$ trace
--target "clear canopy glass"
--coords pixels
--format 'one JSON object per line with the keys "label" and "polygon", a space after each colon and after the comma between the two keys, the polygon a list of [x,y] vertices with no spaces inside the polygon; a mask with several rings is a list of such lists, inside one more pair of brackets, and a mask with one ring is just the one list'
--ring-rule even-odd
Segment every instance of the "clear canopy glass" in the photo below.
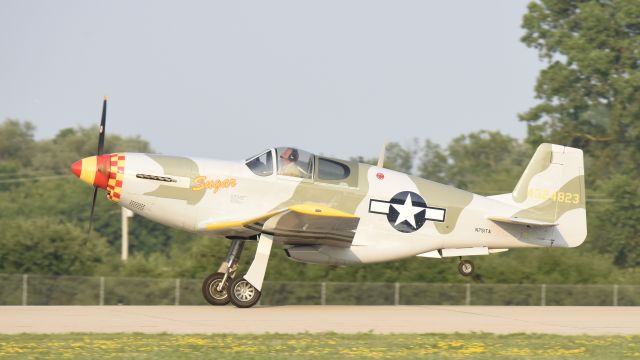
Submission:
{"label": "clear canopy glass", "polygon": [[303,178],[311,178],[313,173],[313,163],[314,155],[306,151],[291,147],[280,147],[275,149],[278,160],[278,168],[277,170],[279,175]]}

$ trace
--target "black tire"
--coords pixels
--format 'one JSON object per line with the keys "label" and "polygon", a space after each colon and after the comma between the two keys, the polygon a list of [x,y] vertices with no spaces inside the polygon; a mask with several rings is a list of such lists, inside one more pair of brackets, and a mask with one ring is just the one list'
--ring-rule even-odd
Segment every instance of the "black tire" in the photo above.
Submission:
{"label": "black tire", "polygon": [[[217,286],[221,283],[223,279],[225,274],[220,272],[209,275],[203,282],[202,287],[202,294],[205,299],[209,304],[219,306],[228,304],[230,301],[228,294],[228,285],[222,285],[222,291],[217,291]],[[232,281],[232,277],[228,277],[226,282],[228,283]]]}
{"label": "black tire", "polygon": [[473,263],[469,260],[461,260],[458,266],[458,270],[461,275],[464,276],[470,276],[474,273],[475,267]]}
{"label": "black tire", "polygon": [[248,308],[254,306],[259,300],[262,293],[258,290],[246,280],[242,277],[234,280],[229,286],[228,293],[232,304],[239,308]]}

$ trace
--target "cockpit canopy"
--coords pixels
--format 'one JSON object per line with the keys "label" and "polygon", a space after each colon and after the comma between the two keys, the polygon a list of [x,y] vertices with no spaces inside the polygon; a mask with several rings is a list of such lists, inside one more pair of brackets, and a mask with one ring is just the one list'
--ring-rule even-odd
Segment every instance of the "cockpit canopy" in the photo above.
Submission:
{"label": "cockpit canopy", "polygon": [[274,149],[270,149],[247,159],[246,164],[256,175],[263,176],[268,176],[273,174],[273,160],[274,152],[277,159],[277,174],[280,175],[297,177],[302,178],[312,178],[313,173],[314,155],[306,151],[291,147],[279,147]]}
{"label": "cockpit canopy", "polygon": [[313,173],[314,155],[305,151],[290,147],[281,147],[275,149],[278,161],[278,175],[290,176],[302,178],[312,178]]}
{"label": "cockpit canopy", "polygon": [[[296,177],[306,179],[313,179],[325,182],[332,182],[337,181],[341,183],[347,182],[351,187],[354,180],[357,184],[357,177],[352,176],[357,174],[357,170],[354,175],[351,169],[358,164],[354,162],[345,162],[318,156],[303,150],[292,147],[277,147],[277,148],[266,150],[246,160],[246,166],[255,174],[259,176],[271,176],[275,170],[278,175]],[[277,160],[274,168],[274,155]]]}
{"label": "cockpit canopy", "polygon": [[248,158],[245,163],[248,168],[255,174],[261,176],[270,176],[273,172],[273,159],[272,150],[270,149]]}

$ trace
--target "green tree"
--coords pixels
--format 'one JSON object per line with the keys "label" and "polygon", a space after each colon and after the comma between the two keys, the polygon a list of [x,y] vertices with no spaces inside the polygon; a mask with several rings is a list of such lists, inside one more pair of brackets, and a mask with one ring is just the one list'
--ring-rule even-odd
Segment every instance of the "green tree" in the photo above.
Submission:
{"label": "green tree", "polygon": [[519,116],[529,124],[528,142],[535,144],[545,141],[579,147],[585,151],[587,195],[592,198],[596,196],[606,202],[588,202],[589,232],[588,246],[600,251],[614,253],[617,265],[636,266],[640,264],[632,249],[637,249],[640,222],[630,220],[640,209],[640,202],[632,190],[640,174],[640,72],[640,2],[635,0],[583,1],[542,0],[529,4],[528,12],[523,19],[523,27],[526,32],[521,40],[528,46],[536,49],[548,65],[539,75],[535,90],[540,103]]}
{"label": "green tree", "polygon": [[[413,172],[415,156],[417,152],[417,139],[405,146],[403,146],[396,142],[390,142],[386,144],[385,153],[384,166],[385,168],[409,174]],[[376,165],[379,160],[376,158],[365,158],[360,156],[351,159],[361,162]]]}
{"label": "green tree", "polygon": [[450,184],[448,171],[450,164],[446,149],[444,149],[438,144],[426,139],[420,151],[420,157],[418,161],[419,162],[417,167],[418,175],[429,180],[441,183]]}
{"label": "green tree", "polygon": [[536,143],[544,140],[584,147],[594,143],[631,142],[637,143],[640,139],[640,73],[638,63],[638,55],[640,51],[640,2],[633,0],[596,1],[592,0],[543,0],[529,3],[528,11],[523,20],[523,27],[527,33],[521,38],[525,44],[539,51],[540,57],[550,65],[539,74],[535,90],[540,103],[521,115],[521,119],[530,123],[529,139]]}
{"label": "green tree", "polygon": [[514,187],[525,167],[527,162],[534,152],[514,138],[496,131],[482,131],[458,136],[444,149],[428,141],[423,146],[418,168],[420,176],[428,179],[445,183],[477,193],[484,194],[493,194],[510,192]]}
{"label": "green tree", "polygon": [[34,134],[35,127],[29,122],[22,122],[12,119],[6,119],[0,126],[0,174],[15,174],[22,168],[30,165],[33,152],[34,138]]}
{"label": "green tree", "polygon": [[94,234],[89,238],[86,232],[71,223],[51,218],[25,218],[21,219],[0,219],[0,226],[3,234],[0,245],[0,272],[9,273],[36,273],[58,275],[90,275],[94,273],[95,269],[109,257],[108,252],[104,238]]}
{"label": "green tree", "polygon": [[391,142],[387,144],[385,158],[385,167],[398,171],[410,174],[413,172],[414,162],[414,158],[417,150],[416,147],[416,140],[405,147],[396,142]]}
{"label": "green tree", "polygon": [[[5,160],[16,163],[22,177],[30,180],[13,183],[10,189],[0,188],[0,272],[92,275],[112,275],[201,278],[214,271],[223,259],[230,244],[229,240],[206,237],[168,228],[138,216],[130,220],[131,258],[126,264],[120,263],[120,208],[100,195],[97,200],[94,233],[87,237],[87,223],[92,189],[69,173],[68,167],[71,162],[94,154],[97,143],[96,128],[63,129],[52,139],[34,141],[32,126],[15,121],[0,128],[0,132],[19,134],[27,146],[17,152],[3,154]],[[637,280],[637,275],[619,270],[609,263],[615,253],[617,264],[631,264],[638,260],[633,250],[638,246],[634,225],[640,221],[627,213],[636,213],[639,191],[634,179],[621,174],[599,181],[602,195],[616,200],[589,210],[590,223],[596,224],[596,230],[590,229],[592,239],[600,237],[608,241],[593,242],[593,247],[604,255],[596,255],[586,249],[565,252],[552,250],[517,251],[475,259],[479,274],[470,281],[478,282],[631,282]],[[515,139],[498,132],[481,131],[460,136],[443,147],[426,140],[420,147],[415,141],[404,146],[391,142],[387,149],[385,167],[409,173],[414,171],[429,179],[485,193],[506,192],[511,190],[534,150]],[[433,260],[418,258],[372,265],[341,267],[303,264],[289,260],[280,247],[275,247],[269,264],[267,279],[274,281],[354,281],[465,282],[471,280],[458,276],[456,269],[457,259]],[[150,151],[150,145],[142,138],[108,135],[105,152],[124,151]],[[253,257],[256,242],[246,244],[241,266],[246,271]],[[29,177],[33,174],[57,174],[69,174],[54,178]],[[633,165],[633,158],[619,159],[627,168]]]}
{"label": "green tree", "polygon": [[[77,180],[69,171],[70,164],[84,157],[94,155],[97,148],[97,127],[63,129],[52,139],[33,141],[34,126],[29,123],[12,120],[7,120],[0,127],[0,146],[3,151],[0,156],[0,163],[11,164],[15,170],[0,177],[0,213],[4,221],[0,241],[0,248],[9,234],[14,233],[24,219],[48,219],[62,222],[83,232],[87,231],[92,188]],[[160,225],[137,216],[131,225],[132,252],[140,252],[147,255],[153,252],[161,253],[167,250],[173,232]],[[105,198],[104,193],[100,192],[97,199],[94,230],[107,239],[111,248],[120,249],[120,208]],[[152,151],[147,141],[139,137],[124,137],[117,135],[107,135],[105,146],[105,153],[125,151],[148,152]],[[58,177],[48,177],[56,174],[62,175]]]}
{"label": "green tree", "polygon": [[604,201],[591,208],[592,213],[589,219],[591,223],[590,230],[591,247],[602,252],[613,252],[614,260],[617,265],[626,266],[640,266],[640,232],[638,232],[638,224],[640,224],[640,184],[636,178],[632,178],[622,174],[618,174],[602,184],[601,190],[606,197]]}

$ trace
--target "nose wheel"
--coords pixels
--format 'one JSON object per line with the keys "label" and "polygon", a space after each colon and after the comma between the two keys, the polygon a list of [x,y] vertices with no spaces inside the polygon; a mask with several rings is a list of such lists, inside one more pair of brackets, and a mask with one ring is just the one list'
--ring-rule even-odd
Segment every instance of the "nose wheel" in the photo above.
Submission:
{"label": "nose wheel", "polygon": [[468,260],[463,260],[461,259],[458,265],[458,269],[459,273],[463,276],[469,276],[473,274],[475,269],[475,267],[472,261]]}

